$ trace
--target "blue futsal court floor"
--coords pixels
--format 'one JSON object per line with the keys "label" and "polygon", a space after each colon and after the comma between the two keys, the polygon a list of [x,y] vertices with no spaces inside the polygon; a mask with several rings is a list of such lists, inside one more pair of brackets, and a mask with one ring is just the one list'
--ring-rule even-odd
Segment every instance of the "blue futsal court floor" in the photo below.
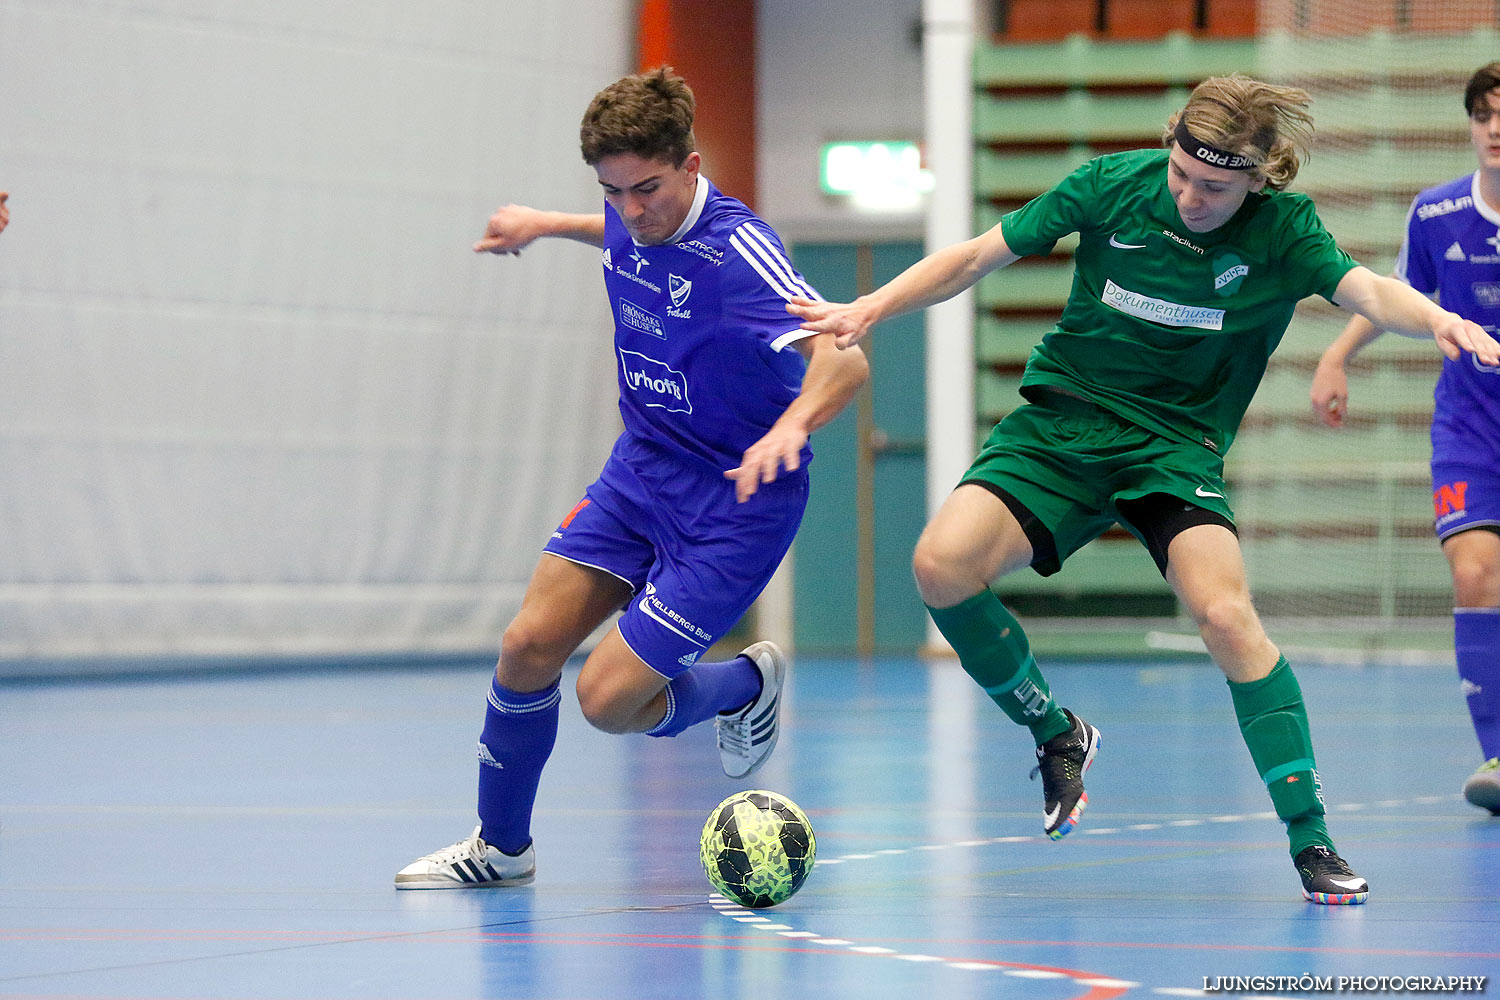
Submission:
{"label": "blue futsal court floor", "polygon": [[[1040,783],[1029,781],[1030,743],[952,663],[801,659],[793,665],[782,740],[770,764],[745,784],[721,775],[709,725],[674,740],[603,736],[582,722],[568,675],[559,745],[545,774],[534,827],[539,869],[535,885],[513,890],[395,892],[395,870],[472,830],[476,742],[491,666],[0,685],[0,998],[460,999],[465,998],[861,998],[1085,1000],[1198,996],[1228,976],[1491,976],[1500,970],[1500,825],[1457,795],[1479,756],[1452,668],[1301,666],[1335,840],[1372,889],[1367,906],[1325,908],[1303,901],[1282,833],[1241,743],[1222,676],[1209,663],[1048,665],[1058,698],[1101,728],[1103,745],[1088,780],[1091,803],[1077,832],[1057,844],[1040,835]],[[800,894],[778,908],[751,913],[712,897],[697,860],[698,832],[712,805],[742,786],[775,789],[801,803],[817,827],[818,863]],[[1238,995],[1303,996],[1285,988],[1242,990]]]}

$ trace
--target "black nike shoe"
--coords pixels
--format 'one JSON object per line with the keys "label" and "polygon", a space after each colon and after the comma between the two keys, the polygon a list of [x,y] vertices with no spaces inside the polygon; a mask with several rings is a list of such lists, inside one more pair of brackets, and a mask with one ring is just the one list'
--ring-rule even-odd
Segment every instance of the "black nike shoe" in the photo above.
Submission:
{"label": "black nike shoe", "polygon": [[1052,738],[1036,748],[1038,764],[1031,774],[1032,779],[1041,774],[1044,794],[1044,830],[1049,838],[1056,840],[1072,832],[1089,801],[1081,778],[1093,761],[1100,743],[1100,732],[1065,708],[1063,713],[1073,725],[1068,732]]}
{"label": "black nike shoe", "polygon": [[1304,898],[1319,904],[1340,905],[1363,904],[1368,898],[1368,885],[1365,879],[1355,874],[1343,860],[1330,848],[1315,844],[1297,853],[1294,863],[1301,878]]}

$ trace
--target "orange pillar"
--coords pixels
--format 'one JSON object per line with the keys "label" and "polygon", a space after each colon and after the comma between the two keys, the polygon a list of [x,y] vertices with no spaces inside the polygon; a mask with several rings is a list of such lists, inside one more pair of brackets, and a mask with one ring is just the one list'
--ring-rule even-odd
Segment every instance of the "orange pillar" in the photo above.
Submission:
{"label": "orange pillar", "polygon": [[754,208],[756,193],[756,91],[755,0],[642,0],[638,12],[638,46],[640,70],[669,65],[691,85],[696,99],[695,133],[705,173],[721,190]]}

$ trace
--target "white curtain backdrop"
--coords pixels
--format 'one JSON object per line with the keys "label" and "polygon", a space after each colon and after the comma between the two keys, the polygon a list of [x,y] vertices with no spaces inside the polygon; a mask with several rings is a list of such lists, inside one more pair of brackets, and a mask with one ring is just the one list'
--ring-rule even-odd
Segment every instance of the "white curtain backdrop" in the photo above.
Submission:
{"label": "white curtain backdrop", "polygon": [[0,661],[23,665],[67,659],[493,651],[546,538],[596,471],[618,429],[609,321],[596,252],[576,243],[537,245],[517,259],[471,253],[493,207],[507,201],[584,211],[602,205],[594,175],[578,158],[577,124],[592,93],[631,68],[633,2],[543,3],[532,0],[0,0],[0,190],[11,191],[12,224],[0,237]]}

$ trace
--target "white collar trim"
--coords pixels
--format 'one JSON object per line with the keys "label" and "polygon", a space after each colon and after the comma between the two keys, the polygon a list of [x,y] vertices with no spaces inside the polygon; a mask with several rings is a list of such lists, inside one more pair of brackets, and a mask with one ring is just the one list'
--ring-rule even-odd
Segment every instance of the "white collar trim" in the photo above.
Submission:
{"label": "white collar trim", "polygon": [[1474,207],[1482,217],[1500,227],[1500,212],[1488,204],[1482,196],[1480,186],[1480,171],[1476,170],[1472,176],[1471,183],[1471,196]]}
{"label": "white collar trim", "polygon": [[680,226],[669,238],[665,240],[663,244],[672,244],[677,242],[696,225],[701,217],[709,192],[709,181],[700,173],[697,178],[694,200],[690,209]]}

